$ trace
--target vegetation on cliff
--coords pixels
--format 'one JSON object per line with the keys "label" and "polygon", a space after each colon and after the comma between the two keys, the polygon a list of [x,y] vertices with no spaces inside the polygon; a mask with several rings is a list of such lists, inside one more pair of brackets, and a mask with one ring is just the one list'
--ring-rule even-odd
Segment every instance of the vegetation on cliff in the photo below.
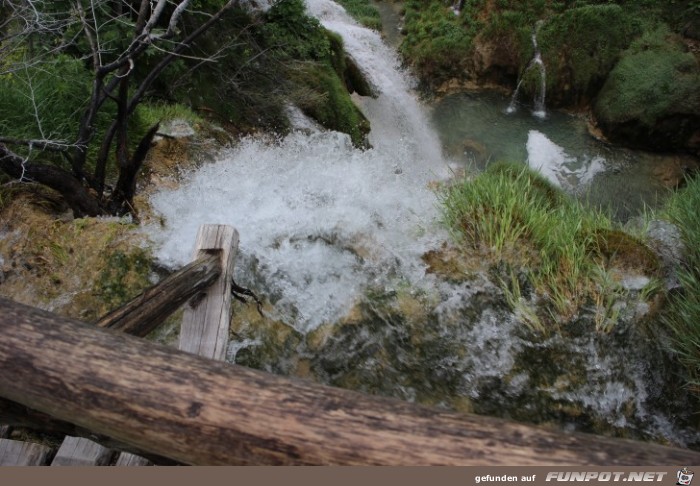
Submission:
{"label": "vegetation on cliff", "polygon": [[700,123],[700,65],[697,58],[686,50],[677,35],[672,34],[664,25],[655,30],[647,32],[639,38],[625,51],[607,79],[595,102],[594,111],[599,124],[611,139],[646,147],[651,139],[654,149],[665,150],[688,146]]}
{"label": "vegetation on cliff", "polygon": [[9,35],[0,44],[0,172],[15,180],[30,179],[60,192],[76,216],[137,213],[134,203],[136,181],[158,126],[146,126],[143,107],[150,103],[182,103],[234,130],[242,131],[258,127],[283,131],[287,128],[286,104],[295,102],[327,128],[347,132],[357,146],[362,144],[369,127],[361,112],[353,105],[345,85],[344,56],[341,39],[325,31],[318,21],[306,15],[302,0],[277,1],[267,12],[255,12],[233,0],[213,0],[193,3],[183,0],[175,7],[165,8],[165,1],[152,10],[145,0],[138,9],[126,1],[102,1],[84,7],[81,2],[4,2],[0,10],[0,22]]}
{"label": "vegetation on cliff", "polygon": [[[542,0],[519,2],[504,0],[466,0],[459,12],[454,9],[455,2],[406,0],[405,35],[401,50],[403,55],[416,70],[424,86],[431,90],[442,90],[448,81],[458,81],[455,85],[466,84],[497,85],[513,90],[519,79],[524,77],[521,89],[533,96],[539,89],[539,80],[534,71],[526,72],[533,55],[532,35],[535,31],[547,75],[547,102],[550,107],[585,108],[596,105],[604,132],[619,142],[660,150],[697,151],[697,88],[697,54],[689,52],[700,37],[700,5],[695,1],[587,1],[565,2]],[[681,110],[676,100],[686,96],[693,103]],[[694,86],[694,93],[689,93],[689,86]]]}

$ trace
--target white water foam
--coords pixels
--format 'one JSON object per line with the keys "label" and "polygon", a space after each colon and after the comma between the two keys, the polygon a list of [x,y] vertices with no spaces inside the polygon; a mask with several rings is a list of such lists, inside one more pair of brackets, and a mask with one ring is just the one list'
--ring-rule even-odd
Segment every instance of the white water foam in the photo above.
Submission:
{"label": "white water foam", "polygon": [[420,256],[444,236],[437,226],[437,207],[435,195],[429,188],[429,182],[447,177],[449,170],[442,158],[437,136],[428,126],[424,111],[410,90],[410,82],[399,69],[395,54],[383,44],[377,33],[356,25],[339,6],[329,1],[309,0],[309,9],[324,25],[342,35],[348,50],[379,93],[377,99],[361,99],[361,107],[373,126],[370,141],[374,148],[362,151],[351,146],[348,135],[331,132],[296,132],[280,140],[247,138],[223,155],[221,159],[196,171],[181,188],[156,194],[151,201],[154,209],[165,217],[166,226],[148,228],[151,237],[159,246],[158,259],[173,267],[188,262],[198,226],[207,222],[233,225],[241,235],[236,279],[268,297],[275,307],[271,317],[281,319],[303,332],[337,319],[347,312],[365,287],[372,285],[387,285],[391,280],[406,279],[416,284],[425,276]]}
{"label": "white water foam", "polygon": [[528,155],[528,165],[539,172],[554,184],[569,192],[576,192],[592,181],[595,175],[604,171],[605,159],[599,156],[580,159],[570,155],[564,149],[553,142],[544,134],[536,130],[529,130],[526,147]]}

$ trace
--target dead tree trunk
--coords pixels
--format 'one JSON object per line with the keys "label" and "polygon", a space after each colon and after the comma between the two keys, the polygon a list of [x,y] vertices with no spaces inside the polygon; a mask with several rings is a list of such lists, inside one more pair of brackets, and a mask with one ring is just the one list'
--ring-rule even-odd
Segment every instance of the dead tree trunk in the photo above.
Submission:
{"label": "dead tree trunk", "polygon": [[85,186],[72,173],[52,165],[36,163],[25,163],[24,159],[7,148],[4,144],[0,143],[0,170],[19,180],[36,182],[45,185],[61,194],[73,211],[76,217],[101,215],[105,213],[95,196],[91,194]]}
{"label": "dead tree trunk", "polygon": [[364,465],[379,464],[508,465],[575,464],[581,465],[700,464],[700,453],[650,444],[545,429],[492,418],[457,414],[286,378],[198,357],[113,331],[100,329],[0,298],[0,395],[131,446],[189,464],[313,464]]}

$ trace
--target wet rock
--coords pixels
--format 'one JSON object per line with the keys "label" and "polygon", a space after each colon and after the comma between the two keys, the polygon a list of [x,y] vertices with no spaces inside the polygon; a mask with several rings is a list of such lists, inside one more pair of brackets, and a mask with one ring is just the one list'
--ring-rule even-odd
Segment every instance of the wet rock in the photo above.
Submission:
{"label": "wet rock", "polygon": [[648,240],[650,248],[658,255],[666,289],[670,291],[681,287],[676,272],[683,260],[685,249],[679,228],[672,223],[661,220],[653,220],[648,224],[646,236]]}
{"label": "wet rock", "polygon": [[185,120],[181,119],[174,119],[166,122],[161,125],[158,131],[158,136],[162,137],[164,136],[170,138],[182,138],[194,136],[196,132],[192,126]]}
{"label": "wet rock", "polygon": [[351,56],[347,55],[345,57],[345,64],[344,79],[349,93],[356,93],[361,96],[368,96],[373,98],[377,98],[377,90],[370,84],[365,75]]}

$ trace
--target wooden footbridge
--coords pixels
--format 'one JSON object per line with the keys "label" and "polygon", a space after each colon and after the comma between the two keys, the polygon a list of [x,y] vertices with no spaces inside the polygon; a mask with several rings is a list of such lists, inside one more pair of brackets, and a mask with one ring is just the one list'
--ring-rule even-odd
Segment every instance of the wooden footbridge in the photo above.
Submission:
{"label": "wooden footbridge", "polygon": [[[337,465],[613,465],[700,464],[700,453],[652,444],[573,433],[480,416],[455,413],[274,375],[222,362],[228,341],[233,266],[239,237],[234,229],[227,226],[205,225],[199,231],[193,262],[95,324],[86,324],[0,298],[0,425],[0,461],[0,465],[143,465],[147,464],[254,465],[332,464]],[[185,308],[178,350],[141,339],[182,304]],[[8,438],[14,426],[67,435],[58,449]]]}

